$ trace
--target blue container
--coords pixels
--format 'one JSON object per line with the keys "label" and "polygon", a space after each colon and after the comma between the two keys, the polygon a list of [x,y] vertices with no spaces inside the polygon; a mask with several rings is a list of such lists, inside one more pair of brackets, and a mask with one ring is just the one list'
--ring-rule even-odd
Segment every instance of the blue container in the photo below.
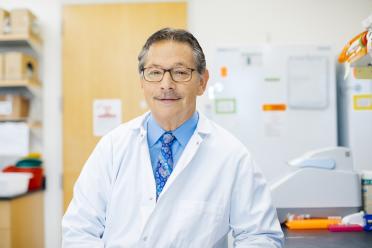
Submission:
{"label": "blue container", "polygon": [[372,231],[372,214],[366,214],[364,215],[365,223],[364,230],[367,231]]}

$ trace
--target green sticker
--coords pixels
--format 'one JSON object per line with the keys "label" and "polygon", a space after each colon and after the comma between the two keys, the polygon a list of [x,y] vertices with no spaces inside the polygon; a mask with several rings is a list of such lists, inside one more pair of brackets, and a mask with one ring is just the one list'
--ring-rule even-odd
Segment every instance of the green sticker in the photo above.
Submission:
{"label": "green sticker", "polygon": [[218,99],[215,99],[215,112],[218,114],[232,114],[236,113],[236,99],[234,98],[222,98]]}

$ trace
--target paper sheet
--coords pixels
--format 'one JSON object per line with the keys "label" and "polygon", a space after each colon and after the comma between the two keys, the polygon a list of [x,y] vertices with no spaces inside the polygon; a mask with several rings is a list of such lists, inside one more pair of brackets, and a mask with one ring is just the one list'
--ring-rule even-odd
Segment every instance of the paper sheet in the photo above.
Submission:
{"label": "paper sheet", "polygon": [[328,107],[328,73],[329,73],[327,57],[317,56],[294,56],[289,58],[288,65],[288,90],[289,106],[298,109],[322,109]]}
{"label": "paper sheet", "polygon": [[122,108],[120,99],[102,99],[98,100],[94,100],[93,105],[93,126],[94,136],[103,136],[112,129],[116,127],[121,124],[122,120]]}

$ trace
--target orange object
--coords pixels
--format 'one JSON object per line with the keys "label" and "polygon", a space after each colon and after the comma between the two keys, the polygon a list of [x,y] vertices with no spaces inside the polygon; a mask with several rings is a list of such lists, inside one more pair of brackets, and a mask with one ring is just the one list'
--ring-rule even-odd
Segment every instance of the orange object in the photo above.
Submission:
{"label": "orange object", "polygon": [[264,104],[263,107],[263,111],[285,111],[286,109],[286,105],[284,104]]}
{"label": "orange object", "polygon": [[329,225],[334,225],[339,224],[341,223],[341,219],[305,219],[303,220],[291,220],[286,222],[285,225],[290,229],[327,229]]}
{"label": "orange object", "polygon": [[227,67],[224,66],[220,68],[220,73],[221,77],[227,77],[227,73],[228,73]]}
{"label": "orange object", "polygon": [[367,46],[366,48],[367,42],[367,37],[368,31],[364,31],[356,36],[347,43],[344,47],[341,53],[338,58],[339,63],[343,63],[347,62],[351,63],[357,60],[367,54]]}
{"label": "orange object", "polygon": [[34,174],[30,180],[28,189],[30,190],[34,190],[42,188],[43,176],[43,168],[39,167],[27,167],[21,168],[23,167],[17,167],[13,165],[12,166],[8,166],[3,169],[3,172],[26,172]]}

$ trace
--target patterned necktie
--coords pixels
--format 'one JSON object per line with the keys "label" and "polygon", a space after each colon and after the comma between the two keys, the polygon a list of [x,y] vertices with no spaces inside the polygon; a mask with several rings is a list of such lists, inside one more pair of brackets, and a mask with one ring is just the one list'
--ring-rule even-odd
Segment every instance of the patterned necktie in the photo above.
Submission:
{"label": "patterned necktie", "polygon": [[156,195],[158,199],[158,197],[162,191],[166,183],[168,178],[172,172],[173,168],[173,159],[171,147],[173,143],[175,140],[175,136],[170,132],[165,132],[161,137],[160,139],[162,147],[158,159],[155,172],[156,190]]}

